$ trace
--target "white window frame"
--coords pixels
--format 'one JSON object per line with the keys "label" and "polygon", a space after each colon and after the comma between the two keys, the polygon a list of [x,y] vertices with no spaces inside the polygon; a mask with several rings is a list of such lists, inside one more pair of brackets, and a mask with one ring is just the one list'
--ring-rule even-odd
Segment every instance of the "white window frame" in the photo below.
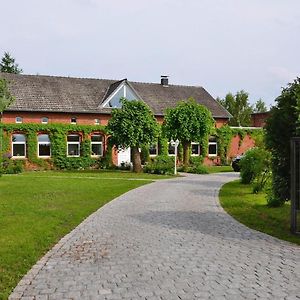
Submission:
{"label": "white window frame", "polygon": [[[77,123],[77,117],[71,117],[71,120],[70,120],[71,124],[76,125]],[[72,120],[73,119],[75,119],[75,122],[73,121]]]}
{"label": "white window frame", "polygon": [[[211,157],[216,157],[218,152],[218,148],[217,141],[209,141],[208,146],[208,156]],[[216,147],[216,152],[214,153],[209,153],[209,146],[211,145],[215,145]]]}
{"label": "white window frame", "polygon": [[[49,118],[47,117],[42,117],[41,120],[41,124],[48,124],[49,120]],[[47,121],[44,121],[44,119],[47,119]]]}
{"label": "white window frame", "polygon": [[94,120],[94,124],[96,125],[100,125],[101,123],[100,119],[96,118]]}
{"label": "white window frame", "polygon": [[[158,155],[158,143],[155,143],[156,154],[150,154],[150,146],[149,149],[149,155],[150,157],[154,157]],[[152,147],[154,145],[153,143]]]}
{"label": "white window frame", "polygon": [[[104,156],[103,155],[103,135],[99,134],[92,134],[91,137],[91,151],[92,149],[92,145],[102,145],[101,150],[102,150],[100,155],[95,155],[91,154],[91,157],[95,157],[95,158]],[[92,136],[100,136],[102,137],[102,141],[101,142],[99,141],[92,141]]]}
{"label": "white window frame", "polygon": [[[79,134],[68,134],[67,137],[67,157],[80,157],[81,151],[80,145],[81,137]],[[69,155],[69,145],[78,145],[78,151],[79,155]],[[79,141],[78,142],[76,141],[77,142],[73,141],[69,142],[68,139],[69,136],[77,136],[79,137]]]}
{"label": "white window frame", "polygon": [[123,82],[107,99],[103,104],[102,106],[104,107],[111,108],[108,104],[113,97],[123,88],[123,97],[126,98],[127,92],[127,88],[131,90],[132,93],[136,96],[136,100],[141,100],[141,99],[137,93],[125,82]]}
{"label": "white window frame", "polygon": [[198,145],[198,154],[195,154],[191,153],[191,156],[200,156],[201,152],[200,145],[200,143],[195,142],[191,142],[191,148],[193,144],[194,145]]}
{"label": "white window frame", "polygon": [[[27,138],[26,140],[26,135],[21,133],[16,133],[12,135],[11,146],[12,144],[12,158],[17,159],[22,159],[26,158],[27,153],[26,148],[26,144]],[[24,156],[14,156],[14,145],[24,145]],[[14,142],[13,140],[13,136],[16,134],[20,134],[24,136],[25,138],[25,142]]]}
{"label": "white window frame", "polygon": [[20,124],[23,123],[23,117],[17,116],[16,115],[15,122],[16,124]]}
{"label": "white window frame", "polygon": [[[37,144],[38,148],[37,151],[39,159],[40,158],[44,158],[46,159],[51,157],[51,141],[47,142],[39,142],[39,139],[38,141],[38,146]],[[48,156],[44,155],[40,155],[40,150],[39,146],[42,145],[49,145],[50,149],[50,155]],[[44,135],[48,135],[50,141],[50,138],[48,134],[45,134],[41,133],[39,134],[38,133],[37,140],[39,137],[39,135]]]}

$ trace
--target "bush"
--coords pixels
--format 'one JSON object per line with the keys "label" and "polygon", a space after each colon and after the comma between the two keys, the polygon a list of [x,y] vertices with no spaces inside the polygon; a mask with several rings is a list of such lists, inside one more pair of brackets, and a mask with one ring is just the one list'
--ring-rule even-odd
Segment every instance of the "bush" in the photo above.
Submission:
{"label": "bush", "polygon": [[145,165],[143,170],[144,170],[145,173],[160,174],[174,174],[174,157],[171,157],[163,155],[160,155],[152,159],[151,160],[151,161]]}
{"label": "bush", "polygon": [[203,165],[199,164],[197,165],[196,165],[188,167],[187,173],[188,171],[188,173],[201,174],[207,174],[209,173],[207,168]]}
{"label": "bush", "polygon": [[0,173],[5,174],[17,174],[23,172],[24,168],[24,162],[21,160],[15,160],[7,159],[3,159],[2,164],[2,168],[0,172]]}
{"label": "bush", "polygon": [[241,182],[245,184],[253,183],[253,193],[257,193],[262,190],[269,179],[271,172],[270,173],[271,156],[270,152],[262,148],[253,148],[246,152],[240,161],[239,165],[241,170],[240,169]]}

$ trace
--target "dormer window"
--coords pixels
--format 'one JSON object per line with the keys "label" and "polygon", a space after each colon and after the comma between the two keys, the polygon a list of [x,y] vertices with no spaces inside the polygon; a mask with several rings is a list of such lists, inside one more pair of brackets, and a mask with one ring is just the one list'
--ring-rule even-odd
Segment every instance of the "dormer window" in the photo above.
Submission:
{"label": "dormer window", "polygon": [[72,117],[71,120],[71,124],[75,124],[76,126],[77,122],[77,118],[76,117]]}
{"label": "dormer window", "polygon": [[48,117],[42,117],[41,119],[41,123],[44,124],[48,124],[48,120],[49,121]]}
{"label": "dormer window", "polygon": [[23,123],[23,118],[18,116],[15,118],[15,122],[19,124],[22,123]]}
{"label": "dormer window", "polygon": [[121,108],[120,98],[125,98],[128,100],[140,100],[140,98],[133,89],[133,88],[130,87],[128,83],[124,82],[106,99],[106,100],[103,105],[103,107],[114,108]]}

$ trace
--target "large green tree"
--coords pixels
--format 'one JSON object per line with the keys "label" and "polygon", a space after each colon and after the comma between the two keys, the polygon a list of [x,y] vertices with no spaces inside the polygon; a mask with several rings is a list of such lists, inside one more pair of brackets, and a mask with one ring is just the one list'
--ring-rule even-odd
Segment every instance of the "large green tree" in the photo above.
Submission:
{"label": "large green tree", "polygon": [[2,167],[3,145],[2,147],[3,139],[3,130],[1,126],[2,121],[3,111],[14,101],[14,97],[11,94],[8,87],[7,82],[4,78],[0,78],[0,175],[1,173]]}
{"label": "large green tree", "polygon": [[253,112],[258,113],[268,112],[266,111],[268,110],[266,105],[264,101],[261,99],[260,99],[255,103],[254,107]]}
{"label": "large green tree", "polygon": [[159,134],[159,128],[155,118],[151,110],[144,102],[135,100],[129,101],[123,98],[121,101],[123,107],[112,110],[112,116],[108,123],[108,128],[113,143],[118,146],[124,148],[131,147],[133,162],[133,172],[142,172],[140,150],[143,145],[154,143]]}
{"label": "large green tree", "polygon": [[289,84],[286,88],[283,89],[281,95],[275,100],[276,104],[270,111],[270,116],[267,120],[265,128],[266,128],[266,143],[272,154],[272,172],[273,180],[272,187],[273,193],[269,197],[268,201],[271,206],[278,206],[284,203],[285,201],[290,199],[290,138],[296,136],[300,136],[300,78],[297,78],[294,82]]}
{"label": "large green tree", "polygon": [[189,155],[191,142],[198,142],[202,145],[205,140],[208,143],[209,134],[211,133],[214,123],[211,113],[206,107],[197,103],[193,98],[189,98],[188,100],[184,101],[180,101],[175,108],[171,108],[166,110],[164,125],[163,129],[166,136],[169,140],[173,139],[174,140],[178,139],[183,146],[183,163],[186,167],[189,163]]}
{"label": "large green tree", "polygon": [[8,73],[12,73],[19,74],[23,72],[24,71],[20,68],[19,68],[18,64],[15,63],[15,59],[11,56],[9,52],[5,52],[4,55],[1,60],[0,65],[0,72]]}
{"label": "large green tree", "polygon": [[248,100],[249,94],[242,90],[233,95],[232,93],[228,93],[225,97],[224,99],[216,98],[219,102],[224,108],[228,110],[232,116],[232,117],[229,122],[229,125],[234,126],[250,126],[251,122],[251,114],[253,111],[253,109],[249,102],[249,98]]}

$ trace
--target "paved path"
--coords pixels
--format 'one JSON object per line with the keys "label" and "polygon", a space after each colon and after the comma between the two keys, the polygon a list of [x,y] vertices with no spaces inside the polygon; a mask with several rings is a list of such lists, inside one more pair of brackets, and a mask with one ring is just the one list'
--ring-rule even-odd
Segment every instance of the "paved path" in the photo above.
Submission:
{"label": "paved path", "polygon": [[300,248],[249,229],[235,221],[222,210],[217,199],[219,188],[223,183],[235,179],[237,175],[232,173],[214,175],[191,175],[187,177],[155,182],[132,191],[111,202],[92,215],[56,245],[21,281],[10,298],[15,299],[120,299],[231,299],[300,299]]}

